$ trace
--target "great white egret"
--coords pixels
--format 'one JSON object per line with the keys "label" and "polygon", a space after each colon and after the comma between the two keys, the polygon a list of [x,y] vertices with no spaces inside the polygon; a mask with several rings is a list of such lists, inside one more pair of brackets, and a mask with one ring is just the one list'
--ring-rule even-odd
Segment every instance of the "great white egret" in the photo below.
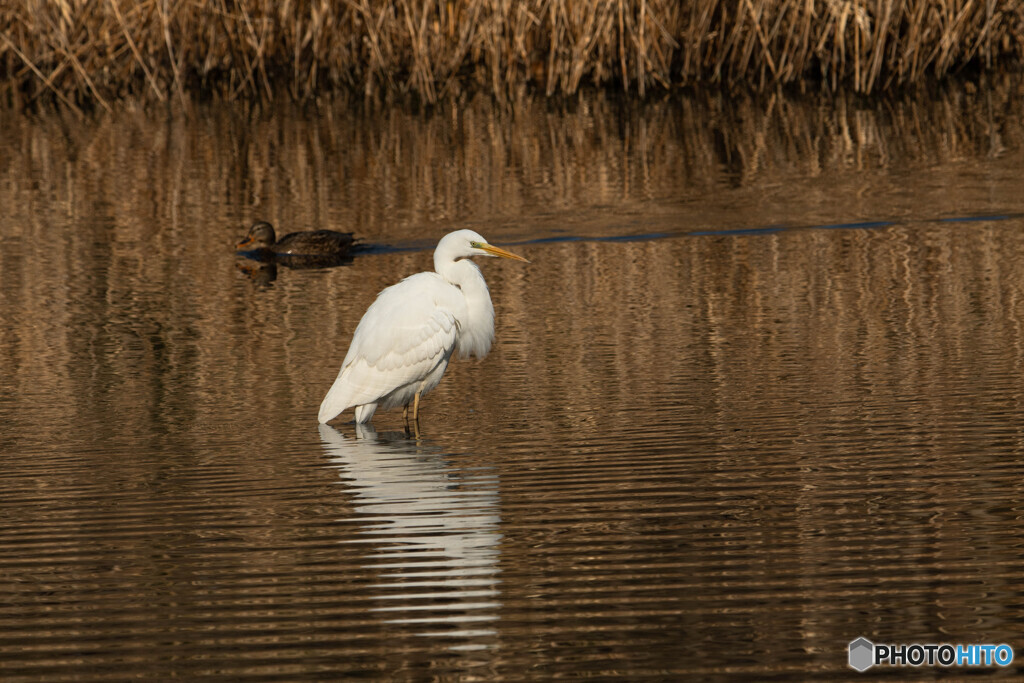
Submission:
{"label": "great white egret", "polygon": [[322,402],[318,418],[323,425],[348,408],[355,406],[355,421],[360,424],[370,421],[376,409],[413,405],[413,421],[417,421],[419,399],[439,383],[455,350],[464,358],[472,355],[483,357],[488,353],[494,336],[494,311],[487,285],[479,268],[468,258],[474,256],[495,256],[528,262],[525,258],[489,244],[473,230],[459,230],[442,237],[434,252],[434,272],[424,272],[412,275],[382,291],[358,324],[338,375]]}

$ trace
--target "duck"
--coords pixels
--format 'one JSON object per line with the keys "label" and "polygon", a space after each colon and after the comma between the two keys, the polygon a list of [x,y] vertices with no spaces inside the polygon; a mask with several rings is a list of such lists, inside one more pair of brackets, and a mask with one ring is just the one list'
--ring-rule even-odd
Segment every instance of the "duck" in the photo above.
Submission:
{"label": "duck", "polygon": [[288,233],[278,240],[273,225],[265,221],[257,221],[250,228],[245,238],[236,244],[236,251],[253,254],[264,257],[271,256],[280,257],[326,259],[340,259],[349,256],[355,241],[351,233],[344,233],[328,230],[323,230]]}

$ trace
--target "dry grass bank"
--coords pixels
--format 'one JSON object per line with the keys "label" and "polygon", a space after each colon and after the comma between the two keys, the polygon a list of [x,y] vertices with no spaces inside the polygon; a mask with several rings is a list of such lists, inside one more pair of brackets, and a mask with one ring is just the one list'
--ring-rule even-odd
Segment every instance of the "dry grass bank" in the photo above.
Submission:
{"label": "dry grass bank", "polygon": [[452,89],[486,88],[500,97],[529,86],[549,94],[572,94],[585,85],[610,85],[643,95],[650,89],[704,83],[761,88],[807,82],[868,93],[916,81],[926,76],[941,77],[969,65],[988,68],[1017,66],[1024,52],[1024,4],[1018,0],[668,0],[350,0],[198,0],[172,3],[161,0],[15,0],[0,5],[0,82],[7,99],[21,104],[48,97],[72,106],[107,105],[122,96],[144,94],[157,100],[210,92],[230,98],[266,97],[285,90],[297,99],[340,88],[376,96],[410,93],[432,103]]}

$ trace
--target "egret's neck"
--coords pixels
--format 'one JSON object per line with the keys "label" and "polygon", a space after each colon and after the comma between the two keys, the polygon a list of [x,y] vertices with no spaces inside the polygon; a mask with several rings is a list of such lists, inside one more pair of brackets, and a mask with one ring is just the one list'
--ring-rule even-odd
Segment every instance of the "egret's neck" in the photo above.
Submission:
{"label": "egret's neck", "polygon": [[459,349],[462,356],[472,355],[483,356],[489,351],[494,334],[494,311],[487,285],[479,268],[469,259],[439,263],[435,259],[435,268],[439,274],[452,284],[459,287],[467,305],[466,320],[460,320]]}
{"label": "egret's neck", "polygon": [[491,318],[493,318],[493,308],[491,304],[488,287],[478,266],[468,258],[439,264],[435,262],[435,268],[439,274],[452,284],[460,288],[469,305],[471,318],[476,312],[483,312],[480,307],[486,308]]}

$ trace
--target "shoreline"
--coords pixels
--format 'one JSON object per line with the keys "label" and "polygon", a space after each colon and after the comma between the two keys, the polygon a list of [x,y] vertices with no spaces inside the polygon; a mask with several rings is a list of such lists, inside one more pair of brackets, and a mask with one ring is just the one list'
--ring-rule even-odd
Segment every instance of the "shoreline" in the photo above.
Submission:
{"label": "shoreline", "polygon": [[640,0],[622,4],[601,0],[508,3],[497,0],[430,0],[424,4],[357,1],[341,4],[302,2],[276,7],[250,0],[228,5],[222,0],[204,0],[172,7],[156,1],[115,0],[105,3],[58,2],[35,4],[24,0],[0,11],[0,99],[18,109],[51,103],[76,110],[107,109],[120,100],[271,99],[283,93],[297,102],[338,93],[374,100],[410,99],[428,105],[454,94],[482,90],[501,100],[528,91],[551,97],[569,97],[583,89],[607,88],[641,98],[662,92],[703,87],[748,90],[851,91],[865,96],[915,87],[965,73],[997,74],[1019,70],[1024,62],[1024,4],[965,0],[955,4],[910,0],[902,3],[843,0],[810,3],[781,0],[704,1],[685,8],[674,0]]}

